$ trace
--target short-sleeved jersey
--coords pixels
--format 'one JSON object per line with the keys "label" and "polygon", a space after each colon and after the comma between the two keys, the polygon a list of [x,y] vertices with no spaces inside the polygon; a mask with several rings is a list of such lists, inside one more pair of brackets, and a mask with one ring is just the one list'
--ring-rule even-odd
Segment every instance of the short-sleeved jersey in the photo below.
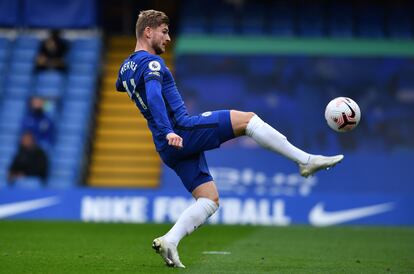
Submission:
{"label": "short-sleeved jersey", "polygon": [[127,92],[130,97],[135,103],[147,121],[149,129],[151,130],[156,148],[159,152],[167,146],[166,134],[173,132],[174,125],[188,118],[188,114],[181,96],[178,91],[175,82],[171,73],[164,63],[163,59],[156,55],[151,54],[143,50],[135,52],[126,59],[122,64],[119,71],[116,86],[116,90]]}

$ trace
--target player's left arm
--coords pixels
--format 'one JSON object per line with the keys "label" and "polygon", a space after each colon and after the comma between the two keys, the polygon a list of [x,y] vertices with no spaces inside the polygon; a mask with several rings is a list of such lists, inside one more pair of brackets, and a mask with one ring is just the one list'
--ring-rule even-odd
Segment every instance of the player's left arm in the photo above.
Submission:
{"label": "player's left arm", "polygon": [[169,145],[179,149],[183,147],[183,140],[179,135],[175,134],[173,130],[170,122],[168,118],[166,106],[161,92],[162,86],[160,82],[156,79],[152,79],[145,82],[147,101],[150,110],[158,129],[165,137]]}

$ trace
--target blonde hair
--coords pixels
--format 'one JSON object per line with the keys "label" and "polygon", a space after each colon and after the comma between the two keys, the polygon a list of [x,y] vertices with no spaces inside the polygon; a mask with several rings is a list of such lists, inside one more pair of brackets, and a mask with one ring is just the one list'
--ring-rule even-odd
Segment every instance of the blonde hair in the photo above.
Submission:
{"label": "blonde hair", "polygon": [[146,27],[155,28],[163,24],[169,24],[169,19],[167,15],[163,12],[154,10],[143,10],[145,11],[140,11],[136,24],[136,37],[139,38],[141,37]]}

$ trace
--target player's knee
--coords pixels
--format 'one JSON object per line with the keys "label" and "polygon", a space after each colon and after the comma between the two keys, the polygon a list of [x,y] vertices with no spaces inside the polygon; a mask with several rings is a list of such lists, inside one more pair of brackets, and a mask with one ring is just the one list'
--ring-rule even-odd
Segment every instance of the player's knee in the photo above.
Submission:
{"label": "player's knee", "polygon": [[254,112],[246,112],[247,123],[248,122],[256,115]]}
{"label": "player's knee", "polygon": [[218,207],[219,205],[219,198],[218,194],[214,194],[210,195],[208,196],[210,197],[206,197],[209,199],[214,202]]}
{"label": "player's knee", "polygon": [[214,197],[212,198],[214,199],[210,199],[219,207],[219,199],[218,195]]}
{"label": "player's knee", "polygon": [[247,126],[250,121],[256,114],[253,112],[244,112],[243,126],[243,130],[246,130]]}

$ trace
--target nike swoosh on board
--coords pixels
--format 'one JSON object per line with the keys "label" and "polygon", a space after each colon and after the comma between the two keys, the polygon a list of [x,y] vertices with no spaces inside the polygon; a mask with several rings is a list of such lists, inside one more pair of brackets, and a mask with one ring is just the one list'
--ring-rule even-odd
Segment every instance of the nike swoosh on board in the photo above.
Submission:
{"label": "nike swoosh on board", "polygon": [[12,216],[19,214],[36,210],[42,208],[51,206],[56,204],[60,202],[58,197],[47,197],[49,198],[44,198],[31,200],[27,201],[17,202],[6,204],[0,205],[0,218],[4,218]]}
{"label": "nike swoosh on board", "polygon": [[349,209],[338,211],[329,212],[325,211],[323,203],[317,203],[312,209],[309,215],[309,221],[312,225],[317,226],[327,226],[339,224],[366,217],[383,213],[394,209],[394,203],[385,203],[369,206]]}

